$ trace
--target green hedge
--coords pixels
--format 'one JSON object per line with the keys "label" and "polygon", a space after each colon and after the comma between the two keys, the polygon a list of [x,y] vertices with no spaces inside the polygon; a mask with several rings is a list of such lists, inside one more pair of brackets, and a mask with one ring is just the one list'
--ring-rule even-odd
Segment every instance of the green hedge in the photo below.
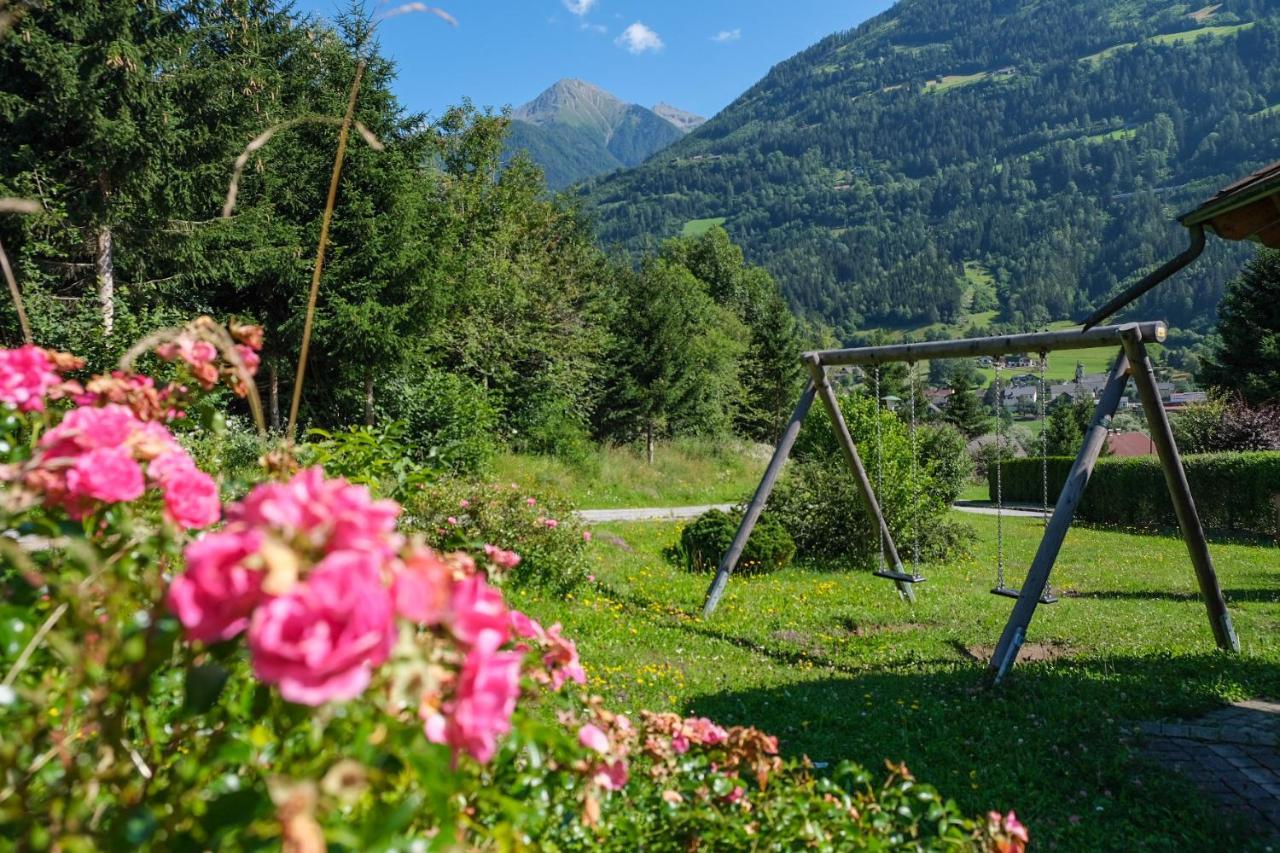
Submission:
{"label": "green hedge", "polygon": [[[1189,481],[1204,526],[1208,529],[1254,533],[1280,539],[1280,452],[1254,452],[1194,455],[1183,457]],[[1118,459],[1104,458],[1097,463],[1077,515],[1088,522],[1136,527],[1167,527],[1176,525],[1176,517],[1169,497],[1162,469],[1155,456]],[[1041,503],[1041,462],[1040,458],[1007,460],[1002,464],[1005,503]],[[1067,457],[1050,457],[1048,469],[1050,503],[1055,502],[1074,460]],[[990,497],[995,500],[995,466],[988,473]]]}

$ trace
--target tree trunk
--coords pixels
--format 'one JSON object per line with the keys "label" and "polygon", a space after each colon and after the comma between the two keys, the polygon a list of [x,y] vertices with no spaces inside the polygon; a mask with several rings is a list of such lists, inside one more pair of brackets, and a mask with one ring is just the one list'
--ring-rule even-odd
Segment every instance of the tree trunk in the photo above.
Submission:
{"label": "tree trunk", "polygon": [[366,368],[364,376],[364,415],[365,425],[369,427],[374,426],[374,378],[372,368]]}
{"label": "tree trunk", "polygon": [[103,224],[97,231],[95,253],[95,266],[97,286],[97,295],[100,306],[104,334],[109,337],[112,335],[114,326],[114,253],[112,232],[109,226]]}
{"label": "tree trunk", "polygon": [[275,359],[269,359],[268,364],[269,398],[269,414],[271,433],[278,434],[281,428],[279,398],[279,375],[278,366]]}
{"label": "tree trunk", "polygon": [[654,465],[655,453],[655,439],[654,435],[655,431],[653,420],[648,420],[646,428],[646,449],[647,461],[650,466]]}

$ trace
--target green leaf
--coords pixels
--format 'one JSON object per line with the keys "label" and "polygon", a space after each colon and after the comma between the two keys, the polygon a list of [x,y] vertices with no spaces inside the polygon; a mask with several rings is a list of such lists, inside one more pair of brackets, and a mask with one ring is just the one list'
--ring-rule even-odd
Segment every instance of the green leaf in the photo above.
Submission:
{"label": "green leaf", "polygon": [[191,714],[200,714],[206,712],[215,705],[221,695],[229,677],[229,672],[220,665],[211,663],[191,667],[186,673],[185,688],[184,712]]}

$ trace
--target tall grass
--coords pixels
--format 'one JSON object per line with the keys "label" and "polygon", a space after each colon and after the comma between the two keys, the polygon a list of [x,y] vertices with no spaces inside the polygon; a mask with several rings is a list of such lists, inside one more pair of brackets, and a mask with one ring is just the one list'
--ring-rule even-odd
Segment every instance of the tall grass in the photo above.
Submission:
{"label": "tall grass", "polygon": [[535,493],[545,489],[568,496],[578,508],[659,507],[739,502],[750,497],[768,461],[769,448],[736,440],[720,441],[682,439],[657,445],[654,465],[647,464],[642,447],[601,446],[578,463],[552,457],[509,453],[498,458],[494,467],[498,480],[515,482]]}

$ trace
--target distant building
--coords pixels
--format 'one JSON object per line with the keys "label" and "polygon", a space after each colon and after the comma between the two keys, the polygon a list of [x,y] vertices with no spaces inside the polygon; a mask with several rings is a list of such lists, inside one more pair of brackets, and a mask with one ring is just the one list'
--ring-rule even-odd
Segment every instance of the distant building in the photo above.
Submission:
{"label": "distant building", "polygon": [[1107,439],[1108,446],[1113,456],[1123,458],[1156,455],[1156,449],[1150,436],[1141,432],[1123,432],[1110,434]]}

